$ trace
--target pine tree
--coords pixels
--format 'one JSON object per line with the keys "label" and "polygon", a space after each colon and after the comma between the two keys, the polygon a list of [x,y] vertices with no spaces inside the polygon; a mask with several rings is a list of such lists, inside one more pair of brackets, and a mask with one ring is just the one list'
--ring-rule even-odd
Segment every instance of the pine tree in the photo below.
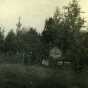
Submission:
{"label": "pine tree", "polygon": [[81,13],[79,5],[77,0],[73,0],[69,5],[65,7],[64,19],[64,23],[65,31],[67,35],[67,40],[66,40],[68,44],[67,49],[68,50],[64,51],[68,53],[68,57],[71,58],[74,64],[76,70],[78,68],[80,64],[80,59],[81,61],[80,56],[82,54],[81,51],[81,42],[80,31],[84,24],[84,20],[81,16]]}

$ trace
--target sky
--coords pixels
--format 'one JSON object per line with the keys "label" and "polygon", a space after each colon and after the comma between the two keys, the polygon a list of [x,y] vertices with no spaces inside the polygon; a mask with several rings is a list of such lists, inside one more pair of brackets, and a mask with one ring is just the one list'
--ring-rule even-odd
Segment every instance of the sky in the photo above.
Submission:
{"label": "sky", "polygon": [[[6,30],[4,31],[7,31],[11,29],[16,29],[16,24],[18,21],[18,17],[21,16],[21,21],[23,25],[23,27],[33,27],[37,29],[37,31],[41,32],[43,30],[45,19],[46,19],[51,16],[53,16],[54,10],[55,12],[56,7],[62,8],[63,6],[68,4],[69,1],[72,1],[70,0],[0,0],[0,25],[4,27],[5,27]],[[83,11],[88,11],[88,0],[79,0],[79,2]],[[86,15],[84,16],[87,16],[88,14]]]}

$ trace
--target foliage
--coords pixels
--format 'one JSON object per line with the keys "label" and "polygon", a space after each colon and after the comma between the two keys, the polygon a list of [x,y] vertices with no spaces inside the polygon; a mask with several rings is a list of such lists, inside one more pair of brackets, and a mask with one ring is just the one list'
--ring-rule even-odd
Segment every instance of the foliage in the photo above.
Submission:
{"label": "foliage", "polygon": [[[27,28],[22,28],[21,30],[21,26],[17,32],[18,33],[15,33],[11,30],[4,39],[4,34],[2,30],[2,28],[0,28],[0,52],[4,54],[15,55],[15,56],[21,58],[23,63],[27,64],[31,63],[32,64],[37,63],[41,63],[42,61],[42,59],[50,59],[49,57],[49,53],[50,49],[56,46],[57,47],[62,51],[62,58],[64,58],[64,60],[69,60],[73,62],[73,67],[76,69],[81,65],[85,64],[87,60],[88,56],[87,54],[88,48],[87,49],[88,45],[87,41],[88,37],[88,33],[84,34],[81,30],[83,26],[85,21],[82,17],[81,14],[81,10],[79,4],[77,0],[72,0],[67,6],[66,5],[62,11],[60,11],[57,7],[53,16],[46,19],[44,29],[40,35],[34,28],[29,28],[29,30],[25,29]],[[64,12],[63,14],[61,13]]]}
{"label": "foliage", "polygon": [[6,52],[11,53],[16,53],[17,49],[17,44],[16,35],[13,31],[12,29],[8,34],[5,39],[5,44],[4,42],[5,46],[5,52],[8,53]]}

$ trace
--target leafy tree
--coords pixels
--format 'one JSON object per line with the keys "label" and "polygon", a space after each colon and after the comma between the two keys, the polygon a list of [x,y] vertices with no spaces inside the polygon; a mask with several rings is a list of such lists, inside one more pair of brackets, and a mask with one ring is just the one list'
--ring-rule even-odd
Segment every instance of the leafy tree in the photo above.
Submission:
{"label": "leafy tree", "polygon": [[[28,63],[26,62],[30,61],[30,63],[38,63],[40,60],[40,54],[41,56],[40,51],[41,47],[40,36],[39,35],[34,28],[30,28],[28,31],[22,32],[21,37],[21,41],[20,41],[22,45],[21,51],[25,54],[24,61],[24,63]],[[31,57],[27,59],[27,56]],[[29,59],[29,60],[28,61],[28,59]]]}
{"label": "leafy tree", "polygon": [[17,44],[16,35],[13,31],[12,29],[8,34],[5,39],[5,52],[9,53],[13,54],[11,53],[16,53],[17,51]]}
{"label": "leafy tree", "polygon": [[57,46],[62,49],[63,47],[63,35],[64,37],[63,32],[63,18],[59,10],[58,9],[57,7],[53,17],[51,17],[45,21],[45,27],[42,33],[42,40],[44,48],[43,50],[45,55],[44,54],[45,57],[43,58],[48,58],[49,56],[49,51],[51,47],[56,46]]}
{"label": "leafy tree", "polygon": [[81,17],[80,12],[80,8],[77,0],[73,0],[69,5],[64,8],[64,14],[60,15],[60,13],[57,8],[56,11],[53,17],[50,17],[47,21],[46,19],[44,31],[42,33],[42,40],[45,46],[46,44],[47,48],[45,57],[48,53],[49,47],[55,45],[53,46],[58,46],[62,49],[63,55],[64,57],[69,58],[74,62],[75,69],[77,68],[80,63],[81,58],[80,55],[82,52],[80,51],[81,47],[80,49],[81,45],[82,47],[80,32],[81,29],[84,24],[84,19]]}
{"label": "leafy tree", "polygon": [[3,53],[4,51],[4,31],[0,26],[0,52]]}
{"label": "leafy tree", "polygon": [[[56,43],[56,39],[60,38],[61,37],[61,34],[60,34],[62,30],[62,17],[61,18],[60,11],[57,8],[53,17],[51,17],[48,20],[46,20],[46,22],[45,22],[45,28],[44,28],[44,31],[42,32],[43,39],[45,43],[49,44],[49,43]],[[60,33],[59,32],[60,32]],[[59,34],[59,35],[58,35]],[[60,40],[59,41],[60,41]]]}
{"label": "leafy tree", "polygon": [[81,32],[81,37],[82,47],[81,45],[82,50],[82,54],[80,55],[82,59],[83,64],[87,65],[86,64],[88,65],[88,53],[87,55],[88,49],[88,41],[87,43],[88,39],[88,32]]}

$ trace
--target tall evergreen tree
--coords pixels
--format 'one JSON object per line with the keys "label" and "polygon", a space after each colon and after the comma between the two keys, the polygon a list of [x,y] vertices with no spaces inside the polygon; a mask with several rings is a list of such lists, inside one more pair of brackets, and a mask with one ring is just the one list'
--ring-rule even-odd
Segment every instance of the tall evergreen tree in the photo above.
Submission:
{"label": "tall evergreen tree", "polygon": [[74,63],[76,65],[74,65],[76,70],[77,67],[79,67],[80,61],[81,60],[80,55],[82,54],[81,49],[82,46],[81,43],[80,31],[84,24],[84,20],[81,16],[81,13],[79,5],[77,0],[73,0],[69,5],[65,7],[64,20],[64,28],[66,33],[67,31],[66,35],[67,33],[67,40],[66,40],[68,44],[68,46],[66,46],[68,49],[66,51]]}

